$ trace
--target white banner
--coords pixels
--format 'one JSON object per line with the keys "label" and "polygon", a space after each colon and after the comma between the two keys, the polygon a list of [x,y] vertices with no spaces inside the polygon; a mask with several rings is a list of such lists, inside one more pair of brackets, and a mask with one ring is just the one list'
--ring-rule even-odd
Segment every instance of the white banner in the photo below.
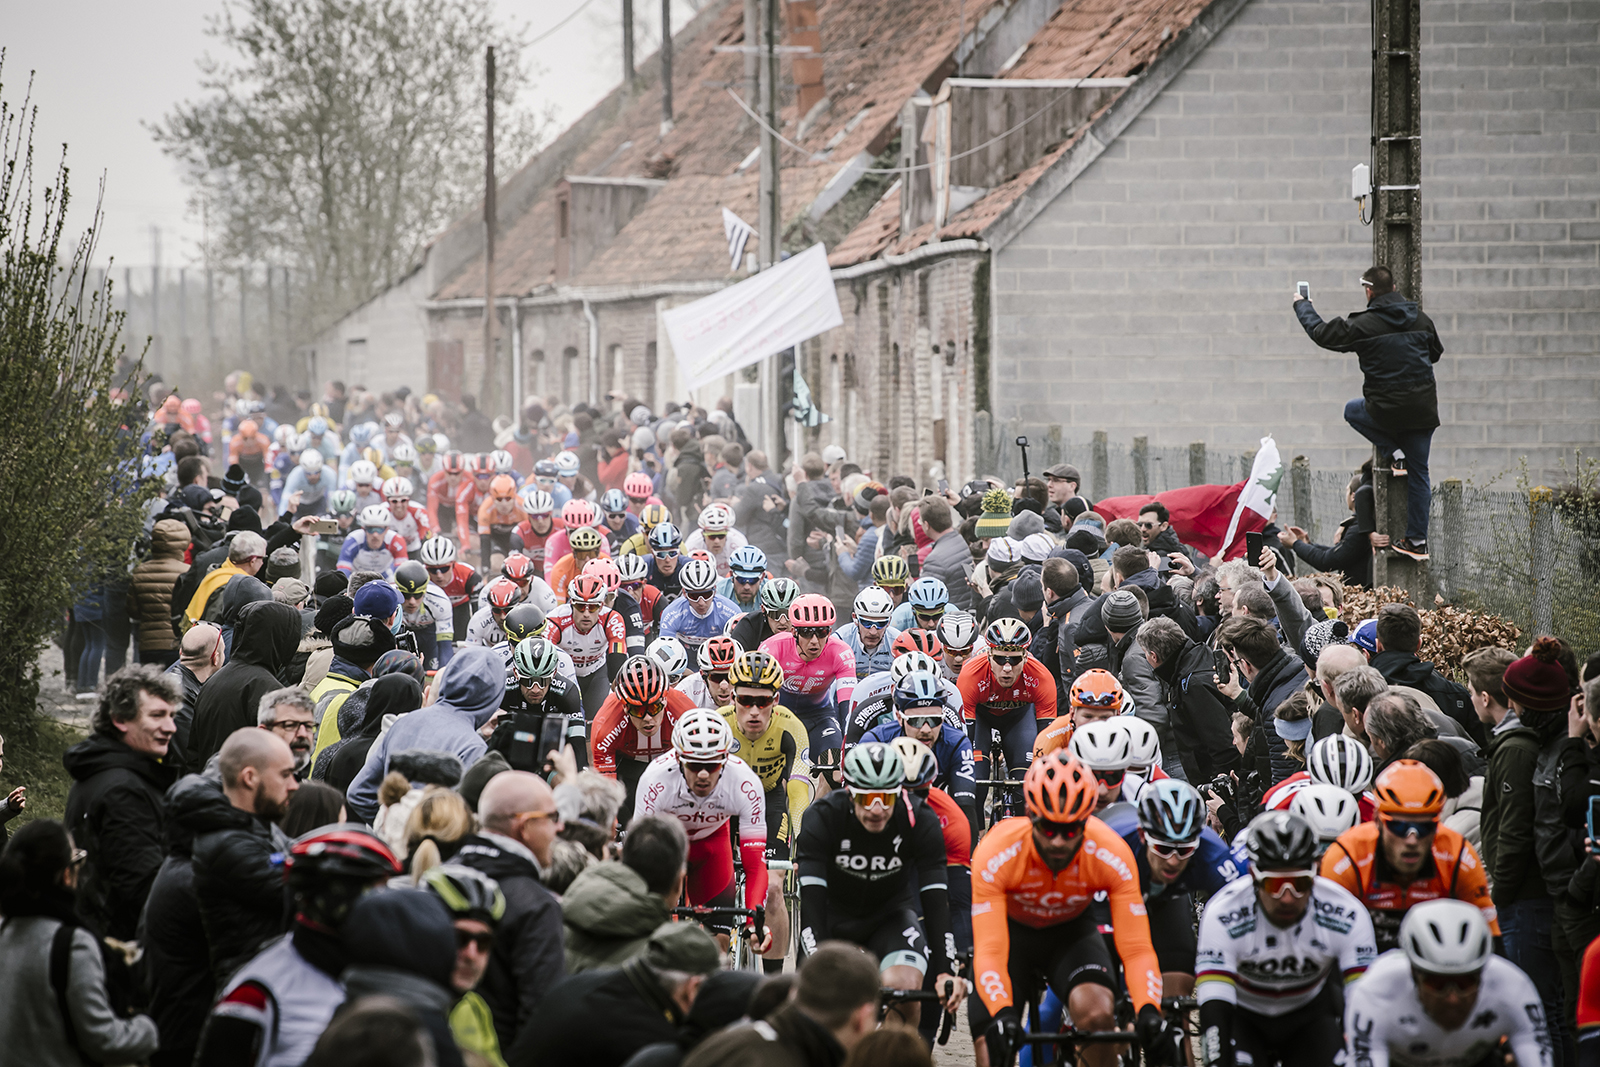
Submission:
{"label": "white banner", "polygon": [[[1251,472],[1240,493],[1235,511],[1222,543],[1225,548],[1232,544],[1240,520],[1246,508],[1269,520],[1276,506],[1276,495],[1284,473],[1279,451],[1272,436],[1260,438],[1260,446],[1254,459]],[[1257,566],[1257,560],[1248,560],[1251,566]]]}
{"label": "white banner", "polygon": [[819,243],[779,264],[733,286],[689,304],[663,311],[661,316],[678,363],[682,388],[692,390],[844,324],[827,262],[825,247]]}

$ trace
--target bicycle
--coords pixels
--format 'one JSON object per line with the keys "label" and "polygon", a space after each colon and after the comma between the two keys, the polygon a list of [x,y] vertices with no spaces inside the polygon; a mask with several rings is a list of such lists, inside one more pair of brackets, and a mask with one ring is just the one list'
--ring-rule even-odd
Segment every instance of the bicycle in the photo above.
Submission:
{"label": "bicycle", "polygon": [[800,899],[798,889],[798,869],[795,861],[774,859],[769,855],[767,862],[768,872],[781,872],[783,876],[783,901],[789,919],[790,931],[790,941],[797,970],[804,957],[801,933],[800,908]]}
{"label": "bicycle", "polygon": [[765,935],[764,910],[700,905],[696,906],[682,906],[672,909],[675,917],[693,919],[706,926],[705,920],[714,917],[726,917],[734,919],[733,929],[729,934],[728,957],[730,970],[761,971],[760,956],[750,938],[745,937],[743,928],[745,920],[753,920],[753,941],[758,944]]}
{"label": "bicycle", "polygon": [[923,1002],[931,1002],[939,1004],[941,1018],[937,1040],[938,1045],[943,1046],[947,1044],[955,1021],[955,1014],[944,1010],[943,1003],[948,996],[950,983],[946,983],[946,993],[935,990],[907,990],[882,987],[879,992],[879,1022],[882,1023],[890,1009],[897,1004]]}
{"label": "bicycle", "polygon": [[[1065,1030],[1044,1033],[1036,1004],[1029,1004],[1029,1016],[1032,1027],[1020,1040],[1022,1045],[1039,1046],[1065,1046],[1075,1061],[1077,1051],[1083,1046],[1105,1044],[1127,1046],[1121,1057],[1126,1067],[1177,1067],[1184,1062],[1181,1045],[1174,1039],[1172,1055],[1152,1058],[1140,1045],[1131,1030],[1081,1031],[1069,1025]],[[1198,1009],[1198,999],[1191,997],[1164,998],[1161,1006],[1170,1023],[1174,1016],[1181,1016],[1180,1033],[1189,1034],[1189,1013]],[[1037,1056],[1034,1060],[1035,1067],[1043,1067]],[[1003,1065],[991,1064],[991,1067],[1011,1067],[1009,1063]]]}

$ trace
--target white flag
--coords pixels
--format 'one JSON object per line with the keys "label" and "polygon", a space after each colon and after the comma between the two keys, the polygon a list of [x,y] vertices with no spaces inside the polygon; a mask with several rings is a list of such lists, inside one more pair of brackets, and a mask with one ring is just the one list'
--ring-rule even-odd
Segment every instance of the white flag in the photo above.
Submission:
{"label": "white flag", "polygon": [[[1255,456],[1250,474],[1240,493],[1235,511],[1222,544],[1226,546],[1232,545],[1243,511],[1247,508],[1269,520],[1276,507],[1276,496],[1284,471],[1279,452],[1272,435],[1260,439],[1260,447]],[[1255,566],[1257,561],[1249,560],[1250,566]]]}
{"label": "white flag", "polygon": [[749,238],[754,232],[753,228],[724,206],[721,210],[724,229],[730,257],[730,271],[738,271],[744,256],[744,250]]}
{"label": "white flag", "polygon": [[792,392],[793,390],[792,412],[795,419],[802,425],[809,427],[815,427],[831,421],[831,417],[816,408],[808,385],[804,378],[797,357],[793,374]]}

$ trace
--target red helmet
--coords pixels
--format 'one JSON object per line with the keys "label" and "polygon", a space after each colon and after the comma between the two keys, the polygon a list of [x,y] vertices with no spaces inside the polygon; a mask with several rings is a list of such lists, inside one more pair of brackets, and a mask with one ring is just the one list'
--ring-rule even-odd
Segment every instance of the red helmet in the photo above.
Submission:
{"label": "red helmet", "polygon": [[515,582],[508,578],[502,577],[494,580],[490,585],[487,591],[487,600],[492,608],[508,609],[518,603],[522,597],[522,591]]}
{"label": "red helmet", "polygon": [[937,660],[944,654],[944,646],[934,631],[923,629],[911,629],[900,634],[891,645],[892,655],[896,657],[911,651],[923,652]]}
{"label": "red helmet", "polygon": [[1092,773],[1064,750],[1057,749],[1035,760],[1027,770],[1023,783],[1026,807],[1029,815],[1059,823],[1081,822],[1093,813],[1098,800],[1098,784]]}
{"label": "red helmet", "polygon": [[440,460],[441,467],[447,474],[456,475],[460,474],[464,468],[464,458],[461,452],[457,450],[451,450],[444,453]]}
{"label": "red helmet", "polygon": [[567,597],[570,604],[594,605],[603,604],[607,591],[604,581],[593,574],[580,574],[569,582],[567,589]]}
{"label": "red helmet", "polygon": [[650,476],[641,472],[636,472],[627,476],[623,484],[623,490],[625,495],[634,500],[646,500],[654,493],[654,484]]}
{"label": "red helmet", "polygon": [[707,639],[702,645],[699,652],[699,667],[702,672],[729,672],[743,649],[730,636],[718,635]]}
{"label": "red helmet", "polygon": [[527,581],[534,573],[534,565],[531,559],[521,552],[513,552],[505,557],[502,568],[502,575],[519,583]]}
{"label": "red helmet", "polygon": [[809,594],[800,597],[791,605],[789,615],[791,623],[797,627],[832,627],[836,620],[835,608],[828,598],[819,594]]}
{"label": "red helmet", "polygon": [[658,704],[664,700],[668,689],[667,675],[659,663],[645,655],[635,655],[626,660],[613,684],[613,691],[623,704],[634,707],[646,707]]}
{"label": "red helmet", "polygon": [[605,585],[607,592],[614,593],[621,587],[621,575],[617,564],[608,558],[601,557],[591,560],[585,564],[581,573],[599,578]]}
{"label": "red helmet", "polygon": [[569,529],[584,526],[595,526],[598,521],[598,515],[594,505],[588,501],[580,499],[571,499],[563,507],[561,516],[565,524]]}

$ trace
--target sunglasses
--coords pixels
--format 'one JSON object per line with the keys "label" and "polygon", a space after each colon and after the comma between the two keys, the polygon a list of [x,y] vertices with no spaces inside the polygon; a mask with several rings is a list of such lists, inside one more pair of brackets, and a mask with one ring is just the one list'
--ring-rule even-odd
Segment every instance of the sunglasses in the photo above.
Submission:
{"label": "sunglasses", "polygon": [[812,639],[826,639],[830,634],[830,629],[826,627],[796,627],[795,632],[798,637]]}
{"label": "sunglasses", "polygon": [[717,534],[711,533],[706,533],[704,536],[704,540],[708,542],[713,541],[722,541],[726,540],[728,535],[724,533]]}
{"label": "sunglasses", "polygon": [[635,591],[641,588],[644,583],[643,580],[636,581],[622,582],[618,588],[628,591]]}
{"label": "sunglasses", "polygon": [[736,704],[742,707],[763,708],[771,706],[776,701],[776,694],[769,694],[763,697],[758,697],[736,693],[734,699]]}
{"label": "sunglasses", "polygon": [[449,565],[438,567],[427,567],[426,570],[431,575],[437,575],[450,574],[453,570],[453,565]]}
{"label": "sunglasses", "polygon": [[1434,974],[1413,969],[1413,976],[1420,985],[1436,994],[1456,993],[1463,994],[1475,994],[1481,986],[1481,971],[1475,971],[1468,974],[1454,975],[1446,975]]}
{"label": "sunglasses", "polygon": [[1435,835],[1439,824],[1433,820],[1406,820],[1390,818],[1384,818],[1383,823],[1388,832],[1399,838],[1405,838],[1414,833],[1420,838],[1425,839]]}
{"label": "sunglasses", "polygon": [[892,808],[898,793],[891,791],[875,791],[851,789],[850,793],[854,802],[864,808],[870,808],[875,803],[879,803],[885,808]]}
{"label": "sunglasses", "polygon": [[712,775],[722,768],[723,764],[719,762],[697,762],[683,761],[682,766],[686,774],[691,776]]}
{"label": "sunglasses", "polygon": [[888,620],[873,620],[858,618],[857,621],[858,628],[863,629],[881,630],[886,628],[888,624]]}
{"label": "sunglasses", "polygon": [[1157,842],[1152,840],[1148,842],[1151,852],[1157,856],[1169,859],[1186,859],[1194,855],[1198,847],[1198,843],[1180,845]]}
{"label": "sunglasses", "polygon": [[1022,653],[1010,655],[1004,655],[991,652],[990,657],[991,662],[996,666],[1019,666],[1023,664],[1027,658],[1026,653]]}
{"label": "sunglasses", "polygon": [[1075,704],[1082,707],[1099,708],[1115,708],[1120,706],[1120,698],[1116,693],[1075,693],[1072,697]]}
{"label": "sunglasses", "polygon": [[736,584],[747,585],[752,585],[759,584],[761,580],[761,575],[751,576],[745,576],[734,573],[733,580]]}
{"label": "sunglasses", "polygon": [[1152,522],[1138,522],[1136,524],[1139,529],[1154,529],[1157,524]]}
{"label": "sunglasses", "polygon": [[714,594],[714,590],[697,590],[693,591],[685,589],[682,593],[686,599],[696,601],[702,601],[711,599]]}
{"label": "sunglasses", "polygon": [[488,932],[478,933],[471,933],[458,929],[454,931],[458,951],[465,949],[469,945],[475,945],[480,953],[487,955],[491,951],[493,943],[493,934]]}
{"label": "sunglasses", "polygon": [[728,682],[730,675],[728,672],[717,672],[703,674],[704,681],[708,684],[722,685]]}
{"label": "sunglasses", "polygon": [[1041,817],[1033,817],[1031,820],[1034,830],[1046,839],[1056,839],[1071,840],[1083,835],[1086,823],[1082,821],[1066,823],[1055,822]]}
{"label": "sunglasses", "polygon": [[1252,876],[1257,887],[1264,890],[1270,896],[1280,900],[1290,897],[1297,899],[1305,897],[1311,890],[1314,884],[1315,872],[1309,870],[1276,873],[1252,872]]}
{"label": "sunglasses", "polygon": [[1093,773],[1097,781],[1110,787],[1121,785],[1125,775],[1125,770],[1094,770]]}
{"label": "sunglasses", "polygon": [[671,560],[675,559],[679,556],[679,552],[675,550],[661,550],[652,552],[652,556],[658,560]]}
{"label": "sunglasses", "polygon": [[553,674],[540,676],[532,676],[518,673],[517,677],[520,685],[526,688],[544,688],[549,686],[553,678]]}
{"label": "sunglasses", "polygon": [[915,716],[907,716],[904,723],[908,729],[930,729],[938,726],[943,722],[942,715],[919,715]]}
{"label": "sunglasses", "polygon": [[626,707],[627,714],[632,717],[641,719],[658,717],[663,713],[665,702],[661,701],[653,705],[643,706],[632,705]]}

